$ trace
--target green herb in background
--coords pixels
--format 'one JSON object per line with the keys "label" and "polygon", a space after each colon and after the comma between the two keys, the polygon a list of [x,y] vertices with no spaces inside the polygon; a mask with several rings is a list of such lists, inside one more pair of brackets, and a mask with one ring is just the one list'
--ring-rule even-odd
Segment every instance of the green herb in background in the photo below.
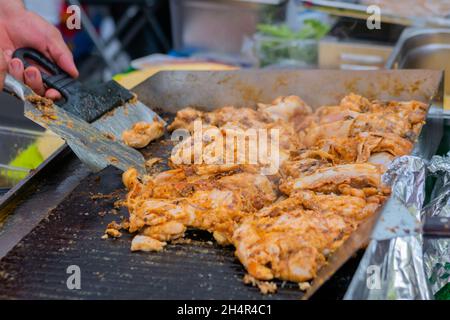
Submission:
{"label": "green herb in background", "polygon": [[315,39],[319,39],[326,35],[330,29],[329,25],[315,19],[305,19],[302,27],[299,31],[294,31],[286,25],[259,24],[256,29],[261,33],[265,35],[276,37],[289,40]]}
{"label": "green herb in background", "polygon": [[289,61],[309,65],[317,63],[317,41],[328,33],[330,26],[318,20],[312,19],[306,19],[302,28],[297,31],[292,30],[286,25],[261,24],[256,27],[260,35],[256,38],[256,53],[261,66],[266,66],[271,64]]}
{"label": "green herb in background", "polygon": [[298,32],[298,34],[301,38],[306,39],[316,39],[318,40],[325,36],[329,31],[330,30],[330,26],[318,20],[312,19],[306,19],[303,26]]}

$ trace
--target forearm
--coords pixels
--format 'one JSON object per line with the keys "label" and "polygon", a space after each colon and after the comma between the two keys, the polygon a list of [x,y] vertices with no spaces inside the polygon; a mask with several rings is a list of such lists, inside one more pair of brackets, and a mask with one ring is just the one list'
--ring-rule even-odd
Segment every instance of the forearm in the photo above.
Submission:
{"label": "forearm", "polygon": [[22,0],[0,0],[0,17],[10,17],[18,14],[26,10],[25,9],[25,8]]}

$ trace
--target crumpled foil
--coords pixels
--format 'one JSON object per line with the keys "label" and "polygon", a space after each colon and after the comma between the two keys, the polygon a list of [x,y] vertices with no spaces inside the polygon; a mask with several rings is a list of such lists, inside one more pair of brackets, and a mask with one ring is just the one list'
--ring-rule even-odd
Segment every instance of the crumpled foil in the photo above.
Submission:
{"label": "crumpled foil", "polygon": [[[425,238],[423,243],[425,269],[433,295],[437,293],[448,283],[450,283],[450,239],[442,238]],[[446,157],[434,156],[431,160],[428,168],[431,173],[437,176],[437,179],[432,194],[430,203],[423,208],[422,213],[423,217],[430,216],[450,217],[450,152]]]}
{"label": "crumpled foil", "polygon": [[[404,300],[423,299],[427,300],[432,298],[424,269],[422,245],[422,237],[420,232],[401,236],[395,236],[381,240],[371,240],[347,291],[344,299],[362,299],[381,300],[400,299]],[[392,162],[389,168],[383,176],[383,181],[391,186],[392,192],[390,201],[399,203],[414,216],[410,219],[421,220],[421,211],[425,196],[426,162],[420,158],[411,156],[405,156],[396,159]],[[396,214],[386,205],[375,228],[376,233],[378,226]]]}
{"label": "crumpled foil", "polygon": [[421,208],[425,198],[425,191],[426,165],[424,160],[420,158],[412,156],[404,156],[394,159],[382,177],[382,182],[386,185],[391,186],[391,196],[397,199],[407,207],[411,207],[414,208],[414,213],[417,219],[420,219],[420,208]]}

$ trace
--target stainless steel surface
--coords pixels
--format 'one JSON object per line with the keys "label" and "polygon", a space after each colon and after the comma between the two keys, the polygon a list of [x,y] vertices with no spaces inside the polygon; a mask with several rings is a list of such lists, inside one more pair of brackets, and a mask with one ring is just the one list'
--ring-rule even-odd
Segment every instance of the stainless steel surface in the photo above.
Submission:
{"label": "stainless steel surface", "polygon": [[[326,12],[337,16],[350,17],[365,20],[374,13],[367,13],[368,5],[362,4],[359,0],[342,1],[320,0],[301,0],[301,2],[314,9]],[[390,23],[407,26],[436,27],[450,27],[450,20],[443,17],[410,17],[407,12],[403,15],[382,11],[380,19],[384,23]]]}
{"label": "stainless steel surface", "polygon": [[[410,28],[403,31],[399,40],[386,64],[386,68],[393,69],[418,69],[422,68],[438,70],[445,70],[445,95],[450,95],[450,29],[416,28]],[[449,105],[450,101],[444,101]],[[443,109],[450,109],[450,104],[448,107]]]}
{"label": "stainless steel surface", "polygon": [[160,72],[145,81],[133,89],[143,103],[151,107],[155,106],[167,112],[175,112],[187,106],[191,106],[211,110],[220,106],[233,105],[237,107],[252,106],[261,101],[272,101],[274,97],[282,95],[298,95],[314,108],[335,103],[351,92],[363,95],[369,98],[384,100],[416,100],[427,102],[434,96],[440,85],[441,72],[430,70],[400,70],[358,71],[328,70],[265,70],[248,69],[233,71],[166,71]]}
{"label": "stainless steel surface", "polygon": [[286,1],[274,1],[216,0],[171,0],[170,4],[173,42],[174,41],[174,50],[198,50],[240,55],[242,44],[245,37],[250,37],[256,30],[256,25],[265,20],[283,19],[285,13]]}
{"label": "stainless steel surface", "polygon": [[25,115],[32,120],[44,127],[50,130],[65,140],[77,156],[94,171],[101,170],[110,164],[124,171],[131,167],[135,167],[142,175],[146,173],[143,156],[138,151],[127,146],[120,142],[110,140],[100,131],[90,124],[54,105],[53,106],[57,119],[48,121],[44,120],[46,115],[40,111],[30,102],[25,101]]}
{"label": "stainless steel surface", "polygon": [[[78,157],[93,170],[97,171],[104,168],[110,164],[124,171],[131,167],[135,167],[142,175],[146,173],[145,165],[145,161],[141,153],[136,150],[129,147],[120,142],[110,140],[100,131],[93,126],[79,118],[53,104],[42,109],[37,107],[29,101],[29,97],[36,96],[34,92],[29,88],[9,75],[5,76],[5,90],[16,95],[19,98],[24,101],[24,113],[27,118],[50,130],[65,140]],[[133,106],[128,106],[128,108],[133,108]],[[148,108],[145,113],[149,112]]]}
{"label": "stainless steel surface", "polygon": [[157,120],[165,125],[167,123],[150,108],[139,101],[130,103],[118,107],[113,110],[112,115],[106,114],[91,124],[92,126],[104,133],[106,132],[112,134],[120,141],[123,131],[130,129],[135,123],[143,121],[150,123]]}
{"label": "stainless steel surface", "polygon": [[34,94],[32,90],[8,74],[6,74],[4,82],[4,90],[15,95],[24,102],[26,100],[26,96]]}
{"label": "stainless steel surface", "polygon": [[[450,119],[450,110],[445,110],[438,108],[432,106],[429,111],[428,116],[428,118],[437,119]],[[445,97],[444,98],[445,100]]]}
{"label": "stainless steel surface", "polygon": [[[208,72],[162,72],[148,79],[134,89],[144,103],[151,106],[156,105],[165,111],[174,112],[188,106],[195,106],[202,109],[209,110],[225,105],[233,105],[238,107],[253,106],[260,101],[271,101],[274,97],[282,95],[299,95],[314,108],[324,105],[336,104],[341,98],[351,92],[382,100],[417,100],[429,103],[435,100],[442,100],[442,73],[438,71],[422,70],[409,70],[353,71],[321,70],[242,70],[240,71]],[[305,294],[305,298],[309,297],[363,245],[369,243],[372,231],[380,213],[380,211],[363,223],[331,257],[328,264],[320,270],[311,287]],[[429,119],[423,129],[413,151],[413,155],[419,155],[424,158],[430,158],[436,151],[442,135],[442,119]],[[439,103],[432,103],[439,108]]]}

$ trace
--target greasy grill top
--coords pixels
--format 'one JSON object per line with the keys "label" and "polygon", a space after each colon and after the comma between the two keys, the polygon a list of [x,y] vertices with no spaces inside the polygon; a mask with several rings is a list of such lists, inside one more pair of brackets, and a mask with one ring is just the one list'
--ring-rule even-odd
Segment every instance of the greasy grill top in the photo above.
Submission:
{"label": "greasy grill top", "polygon": [[[120,221],[120,216],[127,216],[126,209],[120,209],[115,215],[109,212],[117,198],[123,195],[123,190],[120,171],[110,167],[100,173],[89,176],[54,210],[28,235],[0,261],[0,299],[15,298],[51,299],[71,298],[76,299],[221,299],[297,299],[301,297],[297,284],[277,282],[279,288],[277,294],[263,296],[256,287],[244,285],[242,281],[245,270],[235,257],[231,247],[222,247],[216,244],[208,233],[191,230],[187,236],[191,243],[169,244],[165,250],[158,253],[130,252],[131,235],[125,233],[120,239],[101,239],[107,224],[113,220]],[[318,293],[332,299],[342,297],[357,265],[359,259],[353,259]],[[71,275],[65,272],[70,265],[78,265],[81,270],[81,290],[69,290],[66,285],[67,278]],[[110,196],[94,196],[99,193]]]}

